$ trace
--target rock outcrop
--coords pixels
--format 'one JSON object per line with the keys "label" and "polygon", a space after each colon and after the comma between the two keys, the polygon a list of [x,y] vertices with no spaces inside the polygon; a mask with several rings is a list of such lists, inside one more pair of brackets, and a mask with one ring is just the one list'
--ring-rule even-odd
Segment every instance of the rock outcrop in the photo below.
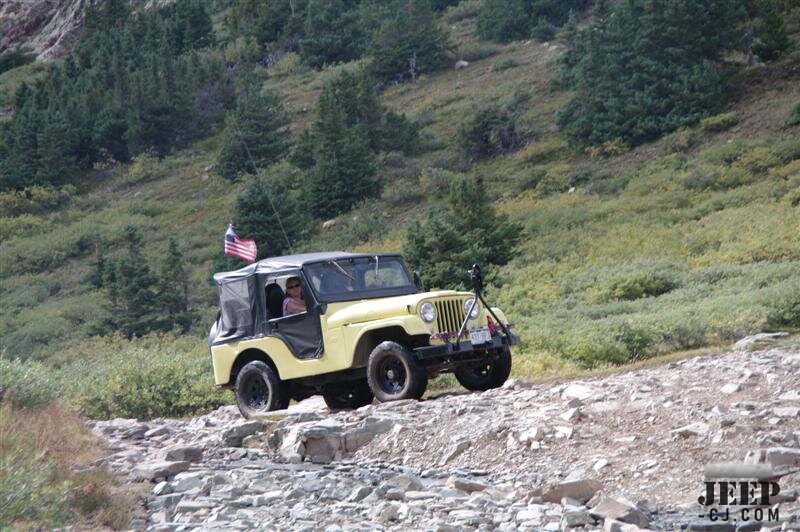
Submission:
{"label": "rock outcrop", "polygon": [[[800,406],[800,349],[775,347],[752,351],[738,349],[724,355],[695,358],[623,373],[560,384],[526,385],[512,381],[502,389],[481,393],[445,394],[428,400],[369,405],[354,411],[329,412],[319,397],[254,420],[243,420],[235,407],[224,407],[193,420],[116,420],[92,422],[93,430],[109,440],[109,455],[94,466],[107,466],[134,481],[149,484],[145,517],[131,524],[133,528],[159,530],[214,529],[349,530],[377,528],[399,530],[538,530],[599,529],[625,531],[644,529],[736,530],[738,525],[704,521],[697,497],[704,493],[705,481],[743,474],[780,483],[780,496],[773,501],[780,519],[747,525],[794,529],[800,526],[797,484],[800,479],[800,418],[789,410]],[[730,382],[740,386],[733,394],[719,391]]]}
{"label": "rock outcrop", "polygon": [[[99,5],[103,0],[5,0],[0,3],[0,54],[7,50],[22,49],[36,54],[39,61],[47,61],[65,56],[78,37],[84,16],[84,6],[91,1]],[[131,0],[131,6],[148,9],[169,3],[174,0]]]}

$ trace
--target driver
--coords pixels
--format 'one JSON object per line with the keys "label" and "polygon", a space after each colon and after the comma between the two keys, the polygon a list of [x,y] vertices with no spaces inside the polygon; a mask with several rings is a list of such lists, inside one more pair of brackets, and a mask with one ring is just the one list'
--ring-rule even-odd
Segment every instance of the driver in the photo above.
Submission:
{"label": "driver", "polygon": [[286,282],[286,297],[283,302],[282,311],[282,316],[287,316],[300,313],[307,311],[306,305],[304,299],[299,277],[294,276],[288,278]]}

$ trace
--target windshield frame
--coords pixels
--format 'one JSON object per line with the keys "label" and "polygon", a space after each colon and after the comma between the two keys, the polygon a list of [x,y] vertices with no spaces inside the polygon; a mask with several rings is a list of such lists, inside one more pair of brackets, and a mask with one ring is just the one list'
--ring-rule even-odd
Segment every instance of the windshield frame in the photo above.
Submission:
{"label": "windshield frame", "polygon": [[[315,299],[321,303],[363,300],[414,294],[419,292],[412,275],[402,256],[398,254],[382,254],[366,255],[351,257],[346,257],[303,264],[302,268],[309,288],[314,294]],[[316,287],[313,282],[310,268],[332,262],[336,263],[341,267],[348,262],[360,261],[366,259],[373,259],[377,258],[379,263],[395,260],[400,264],[410,284],[406,286],[382,288],[374,288],[348,292],[338,292],[330,294],[322,294]]]}

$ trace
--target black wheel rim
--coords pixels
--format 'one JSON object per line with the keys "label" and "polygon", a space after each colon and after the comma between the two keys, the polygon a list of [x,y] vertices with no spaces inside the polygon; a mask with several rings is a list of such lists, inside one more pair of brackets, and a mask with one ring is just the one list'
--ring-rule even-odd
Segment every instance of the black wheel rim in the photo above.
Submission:
{"label": "black wheel rim", "polygon": [[253,409],[261,409],[267,406],[269,398],[269,389],[267,385],[261,377],[257,375],[251,375],[244,381],[244,399],[247,406]]}
{"label": "black wheel rim", "polygon": [[401,392],[405,386],[407,378],[406,370],[401,361],[394,357],[390,357],[381,361],[378,370],[378,381],[382,390],[386,393],[394,395]]}

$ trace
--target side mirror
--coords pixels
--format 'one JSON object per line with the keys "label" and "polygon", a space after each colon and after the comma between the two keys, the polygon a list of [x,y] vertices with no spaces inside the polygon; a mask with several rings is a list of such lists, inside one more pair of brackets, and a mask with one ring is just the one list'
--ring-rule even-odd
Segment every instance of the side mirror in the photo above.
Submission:
{"label": "side mirror", "polygon": [[420,274],[420,272],[415,270],[414,272],[413,270],[413,278],[415,285],[420,291],[424,291]]}

